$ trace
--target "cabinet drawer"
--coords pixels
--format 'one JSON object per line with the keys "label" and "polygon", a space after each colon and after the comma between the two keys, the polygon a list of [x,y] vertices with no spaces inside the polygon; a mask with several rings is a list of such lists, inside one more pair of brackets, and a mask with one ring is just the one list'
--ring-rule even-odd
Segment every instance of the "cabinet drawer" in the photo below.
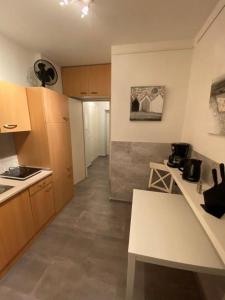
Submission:
{"label": "cabinet drawer", "polygon": [[34,194],[40,190],[46,187],[48,184],[52,183],[52,176],[53,175],[49,176],[38,182],[29,188],[29,192],[31,196],[32,195]]}

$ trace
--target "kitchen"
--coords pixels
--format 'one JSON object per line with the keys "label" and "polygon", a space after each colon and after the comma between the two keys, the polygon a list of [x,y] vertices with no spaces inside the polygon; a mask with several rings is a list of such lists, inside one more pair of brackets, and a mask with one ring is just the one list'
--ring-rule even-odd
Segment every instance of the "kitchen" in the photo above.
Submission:
{"label": "kitchen", "polygon": [[[171,176],[174,189],[179,190],[180,195],[166,193],[167,198],[183,197],[186,207],[180,207],[180,212],[188,210],[183,219],[188,222],[192,219],[190,227],[196,235],[187,232],[185,241],[193,241],[186,246],[193,255],[188,256],[183,248],[183,253],[172,252],[169,265],[163,264],[163,255],[170,253],[168,247],[164,253],[160,248],[154,256],[162,253],[161,263],[137,261],[137,268],[134,291],[132,293],[132,279],[134,274],[130,258],[127,272],[128,257],[132,252],[128,245],[130,235],[130,247],[142,244],[141,237],[154,242],[157,250],[157,243],[170,242],[164,235],[166,230],[160,231],[163,221],[156,226],[149,221],[140,227],[142,232],[133,239],[135,224],[148,218],[148,209],[142,212],[142,220],[137,219],[136,211],[151,203],[157,207],[163,196],[157,192],[158,202],[148,201],[137,207],[146,197],[139,190],[149,193],[150,163],[167,166],[165,162],[171,154],[171,143],[192,145],[188,155],[201,162],[201,181],[203,190],[213,185],[212,169],[216,169],[220,183],[220,164],[224,162],[224,137],[214,131],[219,129],[213,105],[215,92],[224,78],[224,1],[208,1],[195,4],[196,11],[191,21],[189,14],[193,13],[192,4],[184,1],[186,9],[177,3],[173,3],[182,17],[182,22],[175,13],[176,9],[169,9],[166,4],[143,1],[138,9],[133,0],[129,3],[102,3],[96,0],[88,6],[89,14],[80,18],[80,6],[75,2],[61,8],[57,0],[46,4],[42,1],[32,4],[24,0],[21,5],[8,1],[2,5],[4,12],[1,17],[0,54],[0,173],[7,177],[20,176],[28,177],[24,181],[1,177],[0,212],[0,262],[1,270],[0,299],[126,299],[132,299],[143,299],[143,291],[147,299],[223,299],[225,290],[223,271],[224,247],[224,216],[217,218],[205,211],[200,204],[204,204],[203,194],[197,193],[197,184],[184,181],[176,169],[166,169]],[[107,101],[111,104],[103,109],[105,117],[110,110],[110,150],[96,152],[89,166],[86,164],[83,107],[90,101],[94,103]],[[36,61],[50,63],[58,76],[57,83],[40,87],[42,83],[35,74],[33,66]],[[155,31],[148,31],[156,22],[153,17],[148,28],[142,23],[152,6],[161,14],[162,24],[155,27]],[[153,113],[161,120],[132,120],[138,117],[137,109],[143,109],[141,117],[152,118],[146,112],[151,109],[147,101],[161,101]],[[69,35],[74,21],[81,29],[84,35],[77,35],[77,44]],[[118,24],[122,23],[121,30],[117,27],[117,39],[113,27],[101,27],[102,22],[115,25],[113,14],[118,14]],[[217,93],[219,117],[223,115],[223,92]],[[132,21],[128,15],[129,9],[134,9],[137,19]],[[47,23],[48,17],[52,20],[47,31],[40,31]],[[172,264],[172,258],[184,260],[182,264]],[[92,35],[106,46],[95,45]],[[151,221],[160,219],[156,212],[150,217]],[[182,237],[177,235],[173,241],[177,246]],[[10,14],[15,20],[15,24],[9,24]],[[25,169],[14,169],[19,165],[29,167]],[[202,253],[199,249],[204,245],[208,245]],[[38,20],[44,8],[46,13]],[[175,223],[171,220],[167,230]],[[192,263],[196,268],[186,267]],[[21,22],[26,14],[26,23]],[[26,33],[22,24],[27,24]],[[149,96],[142,100],[143,93]],[[169,220],[169,212],[164,220]],[[38,172],[30,177],[32,171]],[[198,233],[200,237],[193,242]],[[57,30],[63,34],[54,34]],[[180,218],[174,217],[177,223]],[[132,216],[130,228],[131,207]]]}

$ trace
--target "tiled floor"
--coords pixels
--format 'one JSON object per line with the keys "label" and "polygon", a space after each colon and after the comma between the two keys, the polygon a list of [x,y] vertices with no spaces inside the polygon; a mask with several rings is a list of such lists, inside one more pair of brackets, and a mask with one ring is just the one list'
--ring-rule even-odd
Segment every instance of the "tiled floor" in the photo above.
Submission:
{"label": "tiled floor", "polygon": [[[98,158],[89,170],[89,177],[76,187],[74,200],[69,204],[34,242],[32,246],[4,278],[0,282],[0,300],[120,300],[124,300],[126,280],[127,253],[131,204],[109,201],[108,162],[107,158]],[[145,287],[146,293],[145,300],[179,300],[197,300],[201,299],[197,286],[192,273],[156,267],[148,265],[145,269]]]}

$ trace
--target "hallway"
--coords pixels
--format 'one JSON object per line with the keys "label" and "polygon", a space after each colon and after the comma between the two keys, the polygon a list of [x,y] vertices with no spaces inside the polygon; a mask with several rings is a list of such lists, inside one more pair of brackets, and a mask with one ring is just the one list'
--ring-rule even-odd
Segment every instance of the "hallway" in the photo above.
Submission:
{"label": "hallway", "polygon": [[108,158],[98,158],[89,169],[89,177],[78,185],[75,190],[75,196],[73,200],[39,236],[34,242],[31,247],[6,276],[0,282],[0,300],[6,300],[91,300],[123,300],[124,296],[126,280],[127,253],[131,204],[109,201]]}

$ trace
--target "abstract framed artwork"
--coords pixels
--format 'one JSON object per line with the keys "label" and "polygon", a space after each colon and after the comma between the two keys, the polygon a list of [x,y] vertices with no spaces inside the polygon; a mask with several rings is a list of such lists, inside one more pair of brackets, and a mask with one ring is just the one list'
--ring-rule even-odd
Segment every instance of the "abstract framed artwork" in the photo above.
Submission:
{"label": "abstract framed artwork", "polygon": [[165,97],[165,86],[141,86],[137,87],[131,87],[130,111],[130,120],[133,121],[161,121],[162,119],[163,109]]}
{"label": "abstract framed artwork", "polygon": [[211,87],[211,91],[209,105],[210,118],[209,123],[209,133],[211,134],[225,136],[225,79],[224,79],[217,82],[214,82]]}

